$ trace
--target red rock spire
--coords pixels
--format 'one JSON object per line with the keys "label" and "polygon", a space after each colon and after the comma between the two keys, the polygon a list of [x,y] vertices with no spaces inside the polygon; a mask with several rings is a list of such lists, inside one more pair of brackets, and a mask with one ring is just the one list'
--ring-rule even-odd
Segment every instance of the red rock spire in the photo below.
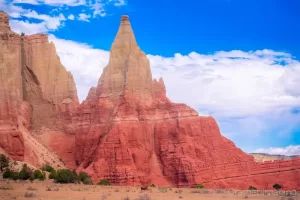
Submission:
{"label": "red rock spire", "polygon": [[135,97],[145,99],[145,98],[149,99],[151,95],[152,81],[152,75],[150,69],[150,64],[147,58],[145,53],[141,51],[136,41],[135,36],[130,24],[128,16],[122,16],[119,29],[111,48],[109,63],[105,69],[104,69],[103,73],[98,82],[97,95],[101,95],[102,97],[109,96],[118,96],[124,94],[134,95]]}

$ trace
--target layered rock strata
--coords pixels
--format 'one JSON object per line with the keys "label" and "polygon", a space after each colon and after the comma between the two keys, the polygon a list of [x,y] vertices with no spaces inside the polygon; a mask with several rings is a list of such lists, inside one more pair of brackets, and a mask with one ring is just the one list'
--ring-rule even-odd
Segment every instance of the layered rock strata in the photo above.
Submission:
{"label": "layered rock strata", "polygon": [[284,189],[300,189],[300,158],[289,160],[257,163],[251,155],[246,154],[235,146],[233,142],[222,136],[215,120],[211,117],[200,117],[195,110],[184,104],[173,103],[167,97],[163,79],[153,80],[149,61],[137,44],[128,16],[122,16],[120,27],[112,47],[109,61],[100,78],[96,87],[91,88],[85,101],[79,105],[73,77],[61,64],[53,43],[49,43],[47,35],[39,34],[28,36],[21,36],[10,30],[7,14],[0,11],[0,153],[4,153],[14,159],[29,162],[35,166],[39,166],[44,163],[49,163],[57,167],[67,167],[81,171],[86,171],[92,178],[95,183],[104,178],[109,179],[114,185],[147,185],[154,184],[160,186],[191,186],[195,184],[201,184],[213,188],[233,188],[246,189],[251,185],[261,189],[271,189],[274,183],[282,184]]}
{"label": "layered rock strata", "polygon": [[229,140],[221,135],[216,121],[211,117],[199,117],[196,111],[184,104],[173,103],[166,96],[166,91],[163,79],[152,80],[150,65],[145,53],[141,51],[137,43],[129,21],[128,16],[122,16],[119,29],[111,48],[110,59],[99,80],[97,87],[91,88],[87,98],[78,108],[72,121],[76,123],[76,162],[79,166],[78,171],[84,170],[91,175],[94,183],[105,178],[118,185],[148,185],[153,184],[157,185],[190,186],[196,184],[203,184],[208,187],[217,188],[241,188],[246,189],[251,185],[259,188],[270,189],[274,183],[282,183],[286,189],[297,188],[297,181],[300,177],[300,159],[288,161],[269,163],[255,163],[253,157],[243,152]]}

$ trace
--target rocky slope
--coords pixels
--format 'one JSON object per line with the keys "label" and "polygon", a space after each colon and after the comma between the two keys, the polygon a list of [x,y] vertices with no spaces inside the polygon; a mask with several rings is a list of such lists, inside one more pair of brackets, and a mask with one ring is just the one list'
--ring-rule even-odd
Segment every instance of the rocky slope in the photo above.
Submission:
{"label": "rocky slope", "polygon": [[[153,80],[149,61],[144,53],[139,49],[127,15],[122,17],[120,27],[111,49],[110,59],[99,80],[97,86],[90,89],[87,99],[79,105],[74,82],[72,76],[61,64],[55,50],[53,43],[49,43],[46,35],[20,36],[9,29],[8,15],[0,11],[0,86],[0,123],[0,152],[4,152],[12,158],[25,161],[37,166],[45,162],[53,164],[57,167],[64,167],[65,162],[67,167],[87,172],[95,182],[107,177],[115,185],[146,185],[153,184],[163,186],[171,185],[180,186],[190,186],[196,184],[203,184],[207,187],[218,188],[238,188],[245,189],[252,185],[260,189],[270,189],[274,183],[281,183],[285,189],[300,189],[300,159],[295,159],[284,161],[257,163],[252,156],[245,153],[235,146],[234,143],[221,135],[216,121],[211,117],[200,117],[195,110],[184,104],[173,103],[167,97],[163,79]],[[60,156],[64,162],[60,161]]]}

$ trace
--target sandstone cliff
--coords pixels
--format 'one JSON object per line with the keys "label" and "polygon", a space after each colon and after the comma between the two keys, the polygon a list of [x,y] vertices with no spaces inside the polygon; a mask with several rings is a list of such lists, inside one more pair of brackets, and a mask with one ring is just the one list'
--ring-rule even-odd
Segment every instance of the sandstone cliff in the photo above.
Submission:
{"label": "sandstone cliff", "polygon": [[207,187],[220,188],[241,188],[246,189],[251,185],[260,188],[272,188],[272,184],[277,183],[283,184],[285,188],[299,188],[297,181],[300,177],[300,159],[281,162],[263,163],[259,164],[255,162],[253,156],[247,155],[238,148],[232,142],[221,135],[216,122],[212,117],[199,117],[196,111],[184,104],[173,103],[167,98],[163,79],[158,80],[152,80],[149,61],[144,53],[138,46],[127,15],[122,16],[120,27],[111,48],[110,59],[99,80],[97,87],[91,89],[87,98],[77,109],[73,119],[76,138],[76,162],[79,166],[78,171],[83,170],[90,174],[95,183],[104,178],[111,180],[113,184],[122,185],[163,185],[190,186],[194,184],[203,184]]}
{"label": "sandstone cliff", "polygon": [[[28,162],[35,166],[39,166],[47,161],[57,167],[77,168],[77,171],[86,171],[92,178],[95,183],[104,178],[109,179],[114,185],[145,185],[154,184],[160,186],[191,186],[195,184],[203,184],[207,187],[218,188],[235,188],[246,189],[251,185],[261,189],[271,189],[274,183],[282,184],[285,189],[300,189],[300,159],[296,158],[291,160],[257,163],[252,156],[244,153],[229,140],[221,135],[216,121],[211,117],[200,117],[195,110],[184,104],[173,103],[167,97],[163,79],[153,80],[150,68],[150,64],[144,52],[140,50],[131,27],[128,16],[122,16],[121,24],[112,47],[109,61],[100,78],[96,87],[91,88],[85,101],[79,105],[73,77],[61,64],[53,43],[49,43],[46,35],[40,34],[29,36],[21,36],[11,31],[9,26],[7,13],[0,12],[0,147],[0,151],[14,159]],[[61,157],[65,163],[60,161]]]}
{"label": "sandstone cliff", "polygon": [[[46,128],[56,130],[63,130],[64,128],[61,124],[66,120],[66,116],[70,115],[69,110],[74,108],[78,105],[78,101],[76,87],[72,76],[61,64],[53,43],[49,43],[47,35],[40,34],[29,36],[21,36],[10,30],[9,23],[9,16],[0,10],[0,114],[0,148],[4,151],[11,157],[17,160],[24,160],[35,165],[40,165],[44,162],[49,161],[50,157],[60,158],[43,145],[33,145],[37,142],[29,132],[37,132],[42,133],[42,128]],[[48,155],[38,156],[43,152]]]}

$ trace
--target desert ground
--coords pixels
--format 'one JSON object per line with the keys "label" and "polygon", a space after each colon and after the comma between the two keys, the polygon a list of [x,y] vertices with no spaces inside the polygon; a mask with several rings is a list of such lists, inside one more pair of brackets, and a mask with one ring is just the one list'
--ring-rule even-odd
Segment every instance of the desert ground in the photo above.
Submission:
{"label": "desert ground", "polygon": [[14,181],[0,180],[0,200],[22,200],[26,199],[45,200],[173,200],[177,199],[198,200],[221,200],[225,199],[234,200],[242,199],[265,200],[300,200],[300,193],[294,193],[291,195],[280,196],[275,192],[268,195],[246,194],[246,191],[235,191],[235,195],[233,190],[217,190],[205,189],[183,188],[175,188],[159,187],[149,188],[145,191],[141,191],[140,187],[127,187],[90,185],[76,184],[57,184],[50,181],[36,181],[32,182],[26,181]]}

